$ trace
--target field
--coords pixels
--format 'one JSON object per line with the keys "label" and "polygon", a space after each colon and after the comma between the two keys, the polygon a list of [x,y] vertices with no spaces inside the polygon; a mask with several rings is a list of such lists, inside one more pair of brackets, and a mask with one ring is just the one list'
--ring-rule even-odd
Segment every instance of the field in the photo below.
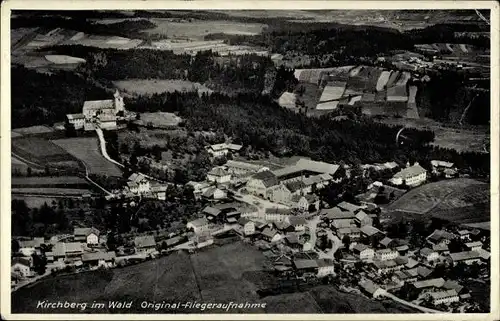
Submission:
{"label": "field", "polygon": [[80,32],[70,38],[64,41],[63,44],[68,45],[77,45],[90,46],[99,48],[122,49],[122,50],[135,48],[144,42],[139,39],[131,39],[122,37],[114,36],[106,36],[90,35]]}
{"label": "field", "polygon": [[387,207],[389,211],[409,212],[409,213],[432,216],[459,223],[468,223],[490,221],[489,203],[490,193],[488,184],[471,179],[460,178],[458,179],[446,180],[428,184],[412,189]]}
{"label": "field", "polygon": [[170,19],[154,18],[150,21],[156,24],[156,28],[145,30],[148,34],[159,34],[168,37],[168,38],[195,39],[203,40],[204,36],[211,34],[218,33],[246,35],[253,35],[261,33],[266,25],[254,23],[243,23],[219,20],[217,21],[203,20],[188,22],[174,22]]}
{"label": "field", "polygon": [[56,176],[52,177],[12,177],[11,182],[12,187],[58,187],[81,186],[87,186],[88,184],[86,180],[77,176]]}
{"label": "field", "polygon": [[72,138],[56,140],[53,141],[56,145],[67,151],[67,152],[83,162],[90,173],[111,176],[121,176],[121,170],[114,164],[106,160],[100,153],[100,149],[98,143],[98,139],[93,137],[80,137],[78,138]]}
{"label": "field", "polygon": [[49,61],[56,64],[73,64],[84,63],[86,59],[64,55],[46,55],[45,58]]}
{"label": "field", "polygon": [[30,208],[37,208],[41,207],[45,203],[49,205],[54,201],[58,202],[59,198],[54,197],[36,196],[25,196],[16,194],[12,194],[11,197],[12,199],[21,200],[25,201],[26,205]]}
{"label": "field", "polygon": [[197,91],[199,94],[204,93],[210,93],[213,91],[201,84],[182,80],[158,80],[136,79],[126,80],[114,81],[113,84],[121,90],[131,94],[148,95],[178,91],[180,92],[185,91]]}
{"label": "field", "polygon": [[181,118],[172,113],[164,112],[157,112],[153,113],[140,113],[141,120],[134,121],[140,125],[147,126],[151,125],[156,128],[168,128],[173,126],[177,126],[182,120]]}
{"label": "field", "polygon": [[41,167],[45,166],[76,169],[80,169],[81,167],[77,160],[63,149],[46,139],[38,137],[22,137],[11,139],[12,153],[21,157],[28,162],[30,166],[35,165],[35,167]]}
{"label": "field", "polygon": [[11,190],[11,194],[33,195],[37,195],[37,196],[41,195],[60,196],[81,196],[85,194],[89,194],[92,192],[88,189],[72,188],[45,188],[47,187],[42,188],[38,187],[24,188],[16,188],[12,187]]}
{"label": "field", "polygon": [[454,149],[460,152],[465,151],[484,152],[484,142],[489,136],[489,129],[485,127],[481,128],[479,126],[476,130],[468,129],[457,129],[449,127],[444,127],[439,123],[433,120],[427,119],[418,119],[386,118],[388,119],[377,120],[377,121],[390,125],[404,126],[416,128],[427,129],[434,131],[435,135],[435,141],[431,144],[444,148]]}
{"label": "field", "polygon": [[167,139],[175,136],[182,137],[187,137],[187,132],[183,130],[176,130],[154,129],[145,129],[141,128],[140,132],[132,132],[127,130],[119,131],[117,132],[118,136],[118,141],[120,144],[127,143],[131,146],[136,142],[138,142],[144,147],[151,147],[157,145],[163,148],[163,147],[167,146]]}
{"label": "field", "polygon": [[46,126],[42,125],[38,125],[36,126],[26,127],[13,129],[12,132],[13,132],[11,136],[14,138],[15,137],[14,135],[16,134],[21,136],[24,135],[40,134],[53,132],[54,130],[53,128]]}

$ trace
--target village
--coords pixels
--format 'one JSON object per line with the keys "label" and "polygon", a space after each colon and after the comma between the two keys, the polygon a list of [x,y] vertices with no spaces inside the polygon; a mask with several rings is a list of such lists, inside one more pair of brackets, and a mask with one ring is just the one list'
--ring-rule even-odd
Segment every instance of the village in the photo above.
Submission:
{"label": "village", "polygon": [[[381,221],[381,208],[372,200],[377,190],[385,189],[403,193],[408,189],[425,184],[432,175],[448,180],[459,176],[459,171],[452,163],[435,160],[429,173],[417,162],[401,167],[396,163],[368,164],[361,166],[364,175],[367,170],[392,170],[395,174],[385,182],[377,181],[370,185],[367,191],[357,196],[357,204],[343,201],[333,206],[320,201],[319,192],[330,184],[351,179],[353,175],[349,165],[344,165],[343,176],[338,175],[340,166],[299,157],[289,166],[277,168],[271,164],[235,160],[242,146],[230,143],[222,143],[205,147],[213,159],[230,156],[224,165],[214,167],[202,182],[189,182],[195,198],[209,203],[198,215],[197,219],[188,222],[179,232],[161,236],[150,232],[128,239],[125,245],[111,251],[107,246],[107,233],[93,227],[75,228],[72,235],[58,235],[51,238],[18,239],[19,249],[12,259],[12,288],[16,289],[49,275],[120,267],[141,262],[178,251],[197,252],[204,248],[241,240],[258,248],[271,260],[276,274],[283,279],[297,279],[306,282],[325,280],[345,291],[363,294],[371,298],[388,297],[424,311],[430,309],[441,311],[467,311],[475,306],[466,287],[461,284],[463,274],[442,274],[442,269],[480,271],[481,279],[489,278],[489,232],[477,229],[458,226],[452,229],[437,229],[429,232],[422,244],[415,244],[410,237],[396,239],[388,237]],[[168,184],[163,184],[139,173],[133,173],[122,190],[116,191],[106,199],[119,199],[133,207],[137,198],[164,200]],[[41,257],[46,261],[40,264]]]}

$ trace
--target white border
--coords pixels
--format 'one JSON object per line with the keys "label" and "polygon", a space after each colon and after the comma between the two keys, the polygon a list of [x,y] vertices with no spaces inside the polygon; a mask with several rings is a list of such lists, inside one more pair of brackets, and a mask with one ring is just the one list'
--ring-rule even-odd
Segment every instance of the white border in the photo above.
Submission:
{"label": "white border", "polygon": [[[0,175],[2,185],[0,197],[1,214],[0,218],[1,234],[0,260],[1,264],[1,300],[0,311],[3,318],[9,320],[66,320],[70,319],[103,320],[131,319],[138,320],[246,320],[257,319],[280,320],[363,320],[367,319],[392,320],[500,320],[499,305],[499,237],[498,233],[499,221],[499,173],[498,169],[499,159],[499,97],[496,89],[500,88],[499,79],[499,46],[494,44],[500,44],[499,31],[499,4],[494,1],[284,1],[209,1],[140,1],[134,0],[124,1],[101,0],[97,1],[67,0],[7,0],[2,3],[1,12],[1,75],[0,144],[1,148],[0,157],[1,170]],[[10,207],[10,97],[10,11],[15,9],[70,9],[74,10],[113,9],[121,10],[132,9],[195,9],[204,10],[213,9],[240,10],[244,9],[261,10],[337,9],[341,10],[360,9],[491,9],[491,122],[491,231],[491,312],[487,314],[331,314],[316,315],[312,314],[269,314],[265,315],[223,314],[180,314],[175,315],[163,314],[95,314],[91,315],[77,314],[10,314],[10,282],[6,281],[10,278]]]}

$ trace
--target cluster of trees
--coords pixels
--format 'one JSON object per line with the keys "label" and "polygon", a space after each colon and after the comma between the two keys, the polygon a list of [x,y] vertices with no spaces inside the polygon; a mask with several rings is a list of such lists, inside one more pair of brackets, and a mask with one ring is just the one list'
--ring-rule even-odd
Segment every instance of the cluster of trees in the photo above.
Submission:
{"label": "cluster of trees", "polygon": [[49,75],[40,73],[23,67],[16,66],[11,69],[11,114],[12,128],[16,128],[44,124],[52,124],[58,121],[63,121],[67,113],[80,113],[85,100],[104,99],[109,96],[104,89],[98,87],[92,82],[72,72],[63,71]]}
{"label": "cluster of trees", "polygon": [[58,204],[54,202],[50,205],[44,203],[41,207],[30,209],[24,200],[13,199],[11,203],[12,205],[11,217],[12,231],[12,235],[21,236],[47,236],[59,233],[64,233],[70,231],[71,227],[62,202]]}

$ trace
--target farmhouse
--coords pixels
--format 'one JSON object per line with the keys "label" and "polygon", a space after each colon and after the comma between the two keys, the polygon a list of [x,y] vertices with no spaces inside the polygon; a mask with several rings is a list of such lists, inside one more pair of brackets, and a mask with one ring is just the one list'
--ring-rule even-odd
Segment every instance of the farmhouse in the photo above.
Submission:
{"label": "farmhouse", "polygon": [[369,239],[374,240],[372,239],[380,240],[384,238],[385,236],[385,234],[383,232],[376,228],[370,225],[366,225],[362,227],[361,226],[360,230],[363,237]]}
{"label": "farmhouse", "polygon": [[136,253],[148,253],[156,251],[156,243],[153,235],[147,235],[145,236],[139,236],[135,237],[134,242],[135,249]]}
{"label": "farmhouse", "polygon": [[30,258],[18,257],[13,257],[11,263],[11,272],[15,273],[19,273],[21,277],[26,278],[26,277],[30,277],[34,274],[33,273],[31,269],[32,263],[32,259]]}
{"label": "farmhouse", "polygon": [[454,289],[450,289],[452,290],[449,290],[434,292],[429,293],[430,296],[434,305],[445,304],[449,304],[453,302],[457,302],[459,301],[459,297],[457,293]]}
{"label": "farmhouse", "polygon": [[209,206],[207,206],[203,209],[202,213],[204,214],[208,221],[214,222],[215,221],[222,221],[222,212],[220,209]]}
{"label": "farmhouse", "polygon": [[24,241],[19,241],[19,253],[20,253],[24,256],[28,256],[28,257],[34,254],[35,253],[40,253],[41,248],[41,244],[44,244],[44,238],[42,237],[37,237],[32,240]]}
{"label": "farmhouse", "polygon": [[82,129],[84,128],[85,120],[85,116],[81,113],[79,114],[68,114],[66,115],[68,123],[72,124],[76,130]]}
{"label": "farmhouse", "polygon": [[358,284],[363,292],[373,298],[377,298],[381,296],[385,291],[377,284],[372,281],[372,280],[364,278],[364,279],[360,280]]}
{"label": "farmhouse", "polygon": [[323,173],[325,174],[321,174],[304,178],[302,181],[306,186],[305,190],[308,194],[309,193],[313,191],[313,185],[317,191],[318,190],[319,190],[330,184],[331,181],[333,181],[333,177],[329,174],[327,173]]}
{"label": "farmhouse", "polygon": [[242,217],[240,218],[239,218],[237,222],[243,229],[244,235],[246,236],[255,234],[255,223],[252,221]]}
{"label": "farmhouse", "polygon": [[481,257],[479,253],[476,251],[463,251],[465,252],[451,253],[450,252],[450,257],[453,263],[453,265],[456,265],[461,262],[465,263],[467,265],[471,265],[475,263],[479,263],[481,261]]}
{"label": "farmhouse", "polygon": [[427,262],[431,262],[435,261],[439,259],[439,256],[438,252],[433,250],[429,248],[422,248],[419,253],[420,257],[426,261]]}
{"label": "farmhouse", "polygon": [[269,242],[276,242],[280,240],[281,239],[281,235],[279,234],[277,230],[272,229],[268,227],[267,226],[261,233],[263,239]]}
{"label": "farmhouse", "polygon": [[465,241],[470,240],[470,238],[471,232],[467,230],[459,230],[457,233],[460,239]]}
{"label": "farmhouse", "polygon": [[336,233],[339,238],[341,239],[346,236],[350,236],[348,237],[353,241],[360,239],[361,233],[360,234],[360,229],[357,227],[344,227],[346,228],[341,228],[337,229]]}
{"label": "farmhouse", "polygon": [[299,275],[304,276],[316,276],[318,273],[318,263],[316,260],[308,259],[294,259],[293,262],[293,266],[295,270]]}
{"label": "farmhouse", "polygon": [[312,194],[309,194],[305,195],[293,195],[291,201],[294,207],[295,208],[303,212],[308,211],[311,206],[313,206],[316,211],[319,207],[319,199],[316,195]]}
{"label": "farmhouse", "polygon": [[194,229],[192,230],[196,233],[194,234],[201,234],[209,230],[209,223],[207,219],[203,217],[189,222],[185,226],[189,229]]}
{"label": "farmhouse", "polygon": [[328,222],[333,226],[337,228],[344,227],[348,227],[355,223],[355,214],[352,212],[346,212],[337,207],[327,209],[322,209],[319,214]]}
{"label": "farmhouse", "polygon": [[151,188],[149,180],[143,175],[141,174],[133,173],[133,174],[129,176],[128,180],[127,185],[130,191],[135,194],[143,194],[149,192]]}
{"label": "farmhouse", "polygon": [[290,190],[283,184],[278,184],[267,189],[267,198],[273,202],[283,204],[289,204],[291,200],[292,196],[292,194]]}
{"label": "farmhouse", "polygon": [[75,228],[74,231],[73,236],[74,234],[74,240],[77,242],[86,242],[87,245],[98,245],[100,232],[99,230],[93,227],[89,227],[91,228]]}
{"label": "farmhouse", "polygon": [[284,183],[289,182],[301,180],[310,176],[321,174],[325,174],[334,175],[337,170],[338,170],[339,166],[323,162],[309,160],[309,159],[302,158],[297,161],[295,165],[289,166],[282,169],[278,169],[273,172],[280,181]]}
{"label": "farmhouse", "polygon": [[214,167],[207,175],[207,181],[212,182],[214,182],[220,184],[228,183],[231,179],[231,175],[226,170],[221,167]]}
{"label": "farmhouse", "polygon": [[372,225],[373,221],[373,219],[367,214],[364,211],[360,210],[355,216],[355,223],[359,226],[361,227],[367,225]]}
{"label": "farmhouse", "polygon": [[379,243],[380,246],[384,248],[393,248],[395,244],[395,241],[392,239],[388,237],[384,237]]}
{"label": "farmhouse", "polygon": [[417,186],[421,184],[426,181],[427,175],[427,171],[416,162],[414,165],[403,169],[399,172],[394,175],[390,180],[391,183],[395,185],[401,185],[405,183],[408,186]]}
{"label": "farmhouse", "polygon": [[248,181],[246,185],[247,191],[255,195],[265,198],[267,194],[268,189],[279,184],[277,177],[270,171],[263,171],[253,175]]}
{"label": "farmhouse", "polygon": [[287,233],[287,234],[285,238],[285,244],[291,248],[294,249],[298,250],[302,250],[303,248],[304,243],[304,239],[300,237],[297,233]]}
{"label": "farmhouse", "polygon": [[292,181],[285,184],[289,191],[294,195],[302,195],[308,193],[308,187],[304,182],[299,180],[300,181]]}
{"label": "farmhouse", "polygon": [[83,254],[82,259],[83,264],[90,265],[88,266],[98,267],[102,266],[107,267],[112,267],[116,258],[116,254],[113,250],[109,252],[103,252],[87,253]]}
{"label": "farmhouse", "polygon": [[287,220],[287,218],[294,215],[293,211],[291,209],[275,208],[266,208],[265,211],[265,219],[266,221],[275,222],[281,222]]}
{"label": "farmhouse", "polygon": [[479,241],[477,241],[473,242],[465,243],[466,248],[470,251],[477,251],[481,249],[482,249],[483,243]]}
{"label": "farmhouse", "polygon": [[359,257],[360,260],[365,261],[372,260],[374,256],[375,253],[373,249],[366,245],[361,243],[357,243],[352,249],[354,254]]}
{"label": "farmhouse", "polygon": [[205,190],[202,194],[202,198],[209,200],[219,200],[224,199],[227,197],[227,193],[225,190],[212,186]]}
{"label": "farmhouse", "polygon": [[294,229],[296,231],[302,231],[304,230],[307,223],[305,217],[303,216],[289,216],[286,220]]}
{"label": "farmhouse", "polygon": [[222,144],[217,144],[211,145],[206,147],[207,152],[213,156],[211,157],[217,158],[225,156],[231,152],[239,152],[243,146],[239,145],[230,143],[220,143]]}
{"label": "farmhouse", "polygon": [[65,260],[79,260],[84,253],[85,243],[76,242],[72,242],[66,243],[59,242],[54,245],[52,249],[53,256],[54,260],[58,261]]}
{"label": "farmhouse", "polygon": [[443,230],[435,230],[434,232],[427,237],[427,242],[432,245],[449,245],[452,239],[456,238],[457,237],[453,234]]}
{"label": "farmhouse", "polygon": [[417,296],[422,293],[434,292],[438,291],[442,288],[446,281],[442,278],[434,278],[436,279],[431,279],[422,281],[418,281],[411,284],[410,290],[412,294]]}
{"label": "farmhouse", "polygon": [[317,276],[321,278],[322,277],[324,277],[328,275],[333,275],[334,273],[334,267],[333,260],[329,259],[317,259],[316,262],[318,267],[318,271]]}

